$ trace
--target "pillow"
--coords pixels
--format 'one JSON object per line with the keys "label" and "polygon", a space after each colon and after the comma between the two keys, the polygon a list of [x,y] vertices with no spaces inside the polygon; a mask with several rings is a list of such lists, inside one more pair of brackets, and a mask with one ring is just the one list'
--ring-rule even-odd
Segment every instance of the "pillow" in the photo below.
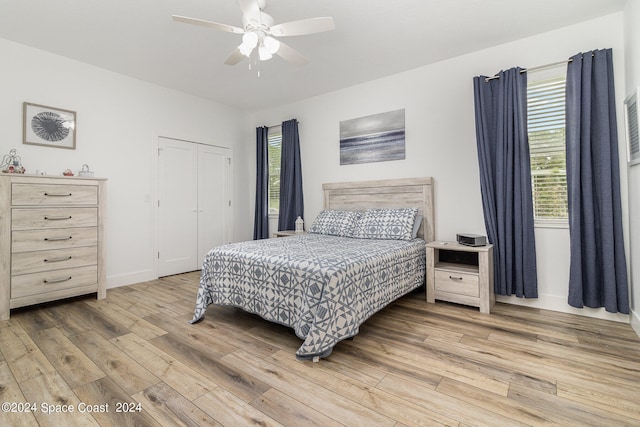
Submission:
{"label": "pillow", "polygon": [[348,211],[342,210],[330,210],[326,211],[322,210],[315,220],[308,232],[312,233],[330,235],[345,237],[352,237],[355,225],[362,214],[361,212]]}
{"label": "pillow", "polygon": [[368,239],[382,239],[411,240],[412,238],[415,220],[417,213],[417,208],[401,208],[395,209],[379,208],[367,210],[358,222],[355,230],[354,237]]}

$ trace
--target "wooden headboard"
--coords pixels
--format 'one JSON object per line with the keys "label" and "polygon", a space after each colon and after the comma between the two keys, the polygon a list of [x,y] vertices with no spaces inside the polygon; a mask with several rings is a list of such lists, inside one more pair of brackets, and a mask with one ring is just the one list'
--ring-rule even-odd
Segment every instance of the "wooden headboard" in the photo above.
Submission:
{"label": "wooden headboard", "polygon": [[332,183],[323,184],[325,210],[341,209],[345,210],[360,211],[370,208],[394,208],[415,207],[424,218],[417,236],[428,242],[435,240],[434,199],[433,178],[429,177],[414,178]]}

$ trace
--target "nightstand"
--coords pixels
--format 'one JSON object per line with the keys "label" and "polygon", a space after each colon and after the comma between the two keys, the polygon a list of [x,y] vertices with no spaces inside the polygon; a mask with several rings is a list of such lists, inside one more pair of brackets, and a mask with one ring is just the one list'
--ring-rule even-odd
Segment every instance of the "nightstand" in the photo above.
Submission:
{"label": "nightstand", "polygon": [[455,242],[434,241],[426,244],[427,254],[427,302],[434,303],[436,299],[451,302],[478,307],[481,313],[489,313],[495,302],[493,271],[493,245],[475,247],[462,245]]}
{"label": "nightstand", "polygon": [[284,230],[282,231],[277,231],[273,233],[273,237],[283,237],[292,236],[298,234],[303,234],[301,233],[297,233],[293,230]]}

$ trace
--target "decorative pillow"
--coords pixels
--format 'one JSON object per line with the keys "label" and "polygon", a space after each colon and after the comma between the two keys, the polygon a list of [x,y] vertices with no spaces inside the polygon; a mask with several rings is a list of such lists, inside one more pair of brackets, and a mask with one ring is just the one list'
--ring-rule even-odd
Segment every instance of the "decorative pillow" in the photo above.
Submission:
{"label": "decorative pillow", "polygon": [[368,239],[382,239],[411,240],[414,226],[415,219],[417,212],[417,208],[409,208],[387,209],[380,208],[367,210],[358,222],[355,230],[354,237]]}
{"label": "decorative pillow", "polygon": [[362,214],[361,212],[348,211],[342,210],[330,210],[326,211],[321,211],[315,220],[312,226],[309,230],[310,233],[332,235],[344,237],[352,237],[355,225]]}

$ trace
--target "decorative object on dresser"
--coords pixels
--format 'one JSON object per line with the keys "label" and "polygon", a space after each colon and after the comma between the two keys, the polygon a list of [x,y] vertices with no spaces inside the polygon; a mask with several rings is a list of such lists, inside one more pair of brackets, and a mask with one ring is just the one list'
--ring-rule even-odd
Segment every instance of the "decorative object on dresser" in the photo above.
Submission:
{"label": "decorative object on dresser", "polygon": [[495,301],[493,274],[493,245],[477,246],[462,245],[456,242],[449,242],[435,241],[426,244],[427,250],[427,302],[434,303],[436,299],[450,302],[479,307],[481,313],[489,313]]}
{"label": "decorative object on dresser", "polygon": [[8,155],[5,155],[0,163],[0,168],[3,173],[10,173],[21,174],[25,173],[25,169],[22,165],[20,156],[17,155],[16,149],[11,149]]}
{"label": "decorative object on dresser", "polygon": [[82,169],[78,172],[78,176],[81,177],[94,177],[94,172],[90,170],[89,166],[87,164],[83,164]]}
{"label": "decorative object on dresser", "polygon": [[23,143],[26,144],[69,149],[76,149],[76,112],[52,107],[24,102],[23,105]]}
{"label": "decorative object on dresser", "polygon": [[97,178],[73,178],[61,176],[44,176],[2,174],[0,178],[0,320],[9,319],[10,309],[96,292],[99,300],[106,296],[106,279],[104,261],[104,216],[106,179]]}

